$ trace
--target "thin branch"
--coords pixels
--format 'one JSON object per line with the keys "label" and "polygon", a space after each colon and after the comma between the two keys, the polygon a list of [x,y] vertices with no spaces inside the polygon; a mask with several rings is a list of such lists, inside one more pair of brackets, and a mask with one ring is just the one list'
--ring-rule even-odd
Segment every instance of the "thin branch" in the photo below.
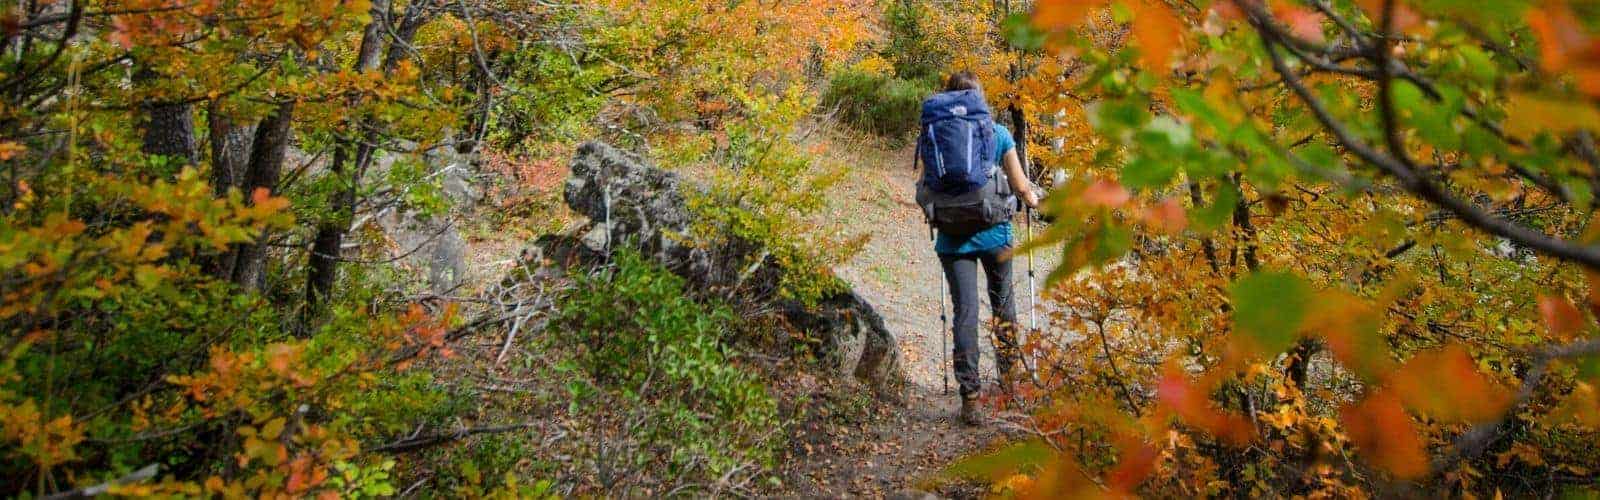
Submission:
{"label": "thin branch", "polygon": [[1262,27],[1271,22],[1271,16],[1255,3],[1248,0],[1234,0],[1235,4],[1248,13],[1259,34],[1274,68],[1283,78],[1285,83],[1307,106],[1324,126],[1338,138],[1345,148],[1358,157],[1395,177],[1406,190],[1456,215],[1465,224],[1551,256],[1580,264],[1591,269],[1600,270],[1600,247],[1569,242],[1495,217],[1475,205],[1454,197],[1431,179],[1418,174],[1409,162],[1386,155],[1376,150],[1352,133],[1344,123],[1338,120],[1306,86],[1299,76],[1288,65],[1279,49],[1282,41],[1274,37],[1272,29]]}

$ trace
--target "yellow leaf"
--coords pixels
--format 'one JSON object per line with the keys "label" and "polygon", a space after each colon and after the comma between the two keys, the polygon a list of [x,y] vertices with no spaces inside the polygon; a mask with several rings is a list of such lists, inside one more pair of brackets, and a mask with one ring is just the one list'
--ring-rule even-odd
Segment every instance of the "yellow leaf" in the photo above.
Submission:
{"label": "yellow leaf", "polygon": [[278,439],[285,426],[285,419],[281,416],[270,420],[263,425],[260,432],[260,436],[265,439],[274,440]]}

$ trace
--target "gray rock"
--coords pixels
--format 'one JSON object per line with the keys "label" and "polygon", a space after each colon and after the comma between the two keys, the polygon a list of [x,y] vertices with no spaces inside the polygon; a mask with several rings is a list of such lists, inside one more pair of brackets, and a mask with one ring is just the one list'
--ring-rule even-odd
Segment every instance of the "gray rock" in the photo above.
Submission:
{"label": "gray rock", "polygon": [[[389,210],[376,219],[385,232],[396,244],[393,252],[407,266],[426,270],[430,291],[442,294],[452,292],[467,279],[470,271],[467,261],[467,244],[456,221],[461,218],[464,209],[471,207],[482,195],[474,186],[473,153],[457,153],[454,148],[439,148],[422,157],[431,174],[439,180],[443,193],[452,207],[448,213],[425,217],[409,210]],[[379,159],[373,171],[381,173],[388,170],[396,157],[387,155]]]}
{"label": "gray rock", "polygon": [[713,242],[693,240],[689,231],[694,219],[685,200],[693,186],[681,180],[677,174],[653,167],[648,161],[599,142],[582,144],[574,159],[564,195],[565,203],[591,220],[578,237],[586,252],[602,256],[625,245],[632,247],[689,281],[698,290],[758,309],[779,312],[787,322],[818,340],[820,353],[842,373],[851,373],[886,397],[902,385],[897,344],[881,318],[869,303],[849,289],[824,298],[813,307],[778,297],[777,290],[783,270],[758,244],[732,237]]}

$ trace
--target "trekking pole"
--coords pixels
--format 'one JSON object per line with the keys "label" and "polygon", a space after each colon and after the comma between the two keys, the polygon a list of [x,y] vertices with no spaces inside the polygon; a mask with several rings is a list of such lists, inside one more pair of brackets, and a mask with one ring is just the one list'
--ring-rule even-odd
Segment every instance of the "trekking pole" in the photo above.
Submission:
{"label": "trekking pole", "polygon": [[[1038,327],[1036,314],[1037,306],[1037,299],[1034,260],[1033,252],[1029,251],[1027,255],[1027,270],[1028,284],[1030,333],[1038,333]],[[1024,340],[1026,336],[1019,336],[1019,341],[1023,346],[1022,358],[1024,366],[1028,371],[1036,384],[1040,382],[1036,367],[1029,365]],[[1025,223],[1028,241],[1033,240],[1033,207],[1027,207],[1025,214],[1026,219]]]}
{"label": "trekking pole", "polygon": [[[948,320],[946,313],[945,298],[948,293],[947,284],[943,275],[942,265],[939,280],[941,287],[939,298],[940,306],[941,329],[938,334],[941,339],[941,365],[943,376],[943,395],[949,395],[950,371],[948,336],[950,334]],[[934,228],[930,224],[930,240],[936,245],[937,240]]]}
{"label": "trekking pole", "polygon": [[[1027,274],[1029,285],[1029,293],[1030,305],[1029,309],[1030,331],[1037,331],[1038,327],[1036,315],[1036,293],[1034,259],[1033,251],[1027,252]],[[1030,242],[1033,238],[1033,210],[1030,206],[1026,211],[1026,226],[1027,238]]]}

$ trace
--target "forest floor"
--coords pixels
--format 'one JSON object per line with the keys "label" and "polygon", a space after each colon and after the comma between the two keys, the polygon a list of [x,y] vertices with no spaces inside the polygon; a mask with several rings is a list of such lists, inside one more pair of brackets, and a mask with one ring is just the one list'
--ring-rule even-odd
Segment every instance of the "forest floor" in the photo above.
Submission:
{"label": "forest floor", "polygon": [[[836,271],[874,306],[898,341],[903,369],[908,383],[902,402],[877,404],[859,426],[807,427],[790,451],[791,457],[806,457],[785,481],[792,492],[807,496],[837,497],[841,496],[904,497],[925,490],[959,498],[979,495],[971,486],[944,480],[939,473],[955,460],[998,445],[1004,438],[1000,422],[978,427],[965,426],[955,419],[960,404],[951,376],[949,393],[943,389],[947,357],[941,355],[950,341],[940,320],[941,300],[943,276],[919,208],[912,199],[916,173],[910,169],[911,148],[824,128],[808,140],[817,152],[843,161],[848,176],[836,189],[827,219],[841,225],[847,234],[867,234],[870,239],[859,255]],[[1027,322],[1028,306],[1036,307],[1043,322],[1046,307],[1037,297],[1029,300],[1025,261],[1014,266],[1020,321]],[[982,366],[986,383],[994,382],[993,343],[983,340]],[[1040,277],[1056,260],[1039,253],[1034,264]],[[988,336],[989,313],[987,297],[983,297],[980,335]]]}

